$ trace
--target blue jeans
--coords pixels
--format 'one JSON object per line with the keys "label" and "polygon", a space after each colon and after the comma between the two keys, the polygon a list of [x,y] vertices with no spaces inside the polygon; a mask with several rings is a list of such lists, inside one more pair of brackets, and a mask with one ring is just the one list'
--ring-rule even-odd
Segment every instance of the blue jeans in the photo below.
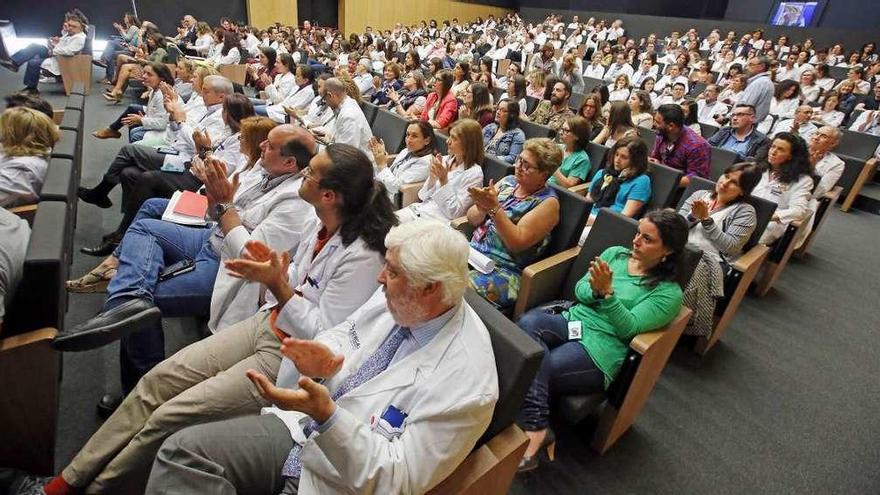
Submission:
{"label": "blue jeans", "polygon": [[39,82],[42,62],[49,57],[49,49],[45,46],[35,44],[31,44],[9,57],[18,66],[28,63],[24,78],[24,83],[27,88],[36,88]]}
{"label": "blue jeans", "polygon": [[101,55],[101,60],[106,64],[105,75],[108,80],[112,80],[115,75],[117,56],[122,53],[128,53],[126,49],[122,46],[122,39],[111,39],[107,44]]}
{"label": "blue jeans", "polygon": [[[197,316],[208,317],[214,282],[219,265],[219,259],[209,242],[213,229],[182,226],[161,220],[161,216],[169,201],[165,199],[150,199],[144,203],[114,254],[119,260],[119,267],[108,288],[108,298],[104,306],[105,311],[132,299],[139,298],[151,301],[160,309],[164,317]],[[144,374],[164,359],[164,336],[160,325],[122,337],[120,349],[121,379],[124,392],[130,391]],[[195,270],[160,282],[159,273],[166,267],[186,259],[195,260]]]}
{"label": "blue jeans", "polygon": [[518,422],[525,431],[539,431],[549,427],[550,403],[550,394],[586,394],[604,391],[604,374],[595,364],[580,341],[568,340],[568,320],[560,314],[552,314],[540,309],[533,309],[521,316],[517,324],[544,349],[544,355],[536,377],[527,393],[521,409]]}

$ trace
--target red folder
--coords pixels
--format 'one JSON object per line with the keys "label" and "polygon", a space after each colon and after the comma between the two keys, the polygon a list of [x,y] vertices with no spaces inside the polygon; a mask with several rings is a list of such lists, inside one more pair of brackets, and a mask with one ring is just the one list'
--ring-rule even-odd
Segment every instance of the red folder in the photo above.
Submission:
{"label": "red folder", "polygon": [[208,205],[208,201],[207,197],[190,191],[182,191],[179,199],[173,211],[177,214],[189,216],[197,218],[203,218],[207,211]]}

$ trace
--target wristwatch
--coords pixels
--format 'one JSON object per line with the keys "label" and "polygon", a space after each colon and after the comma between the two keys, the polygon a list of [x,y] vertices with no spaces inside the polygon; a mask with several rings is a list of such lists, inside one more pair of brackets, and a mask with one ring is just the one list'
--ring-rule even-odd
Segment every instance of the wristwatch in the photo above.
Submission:
{"label": "wristwatch", "polygon": [[234,208],[234,204],[230,202],[231,203],[219,203],[215,205],[213,211],[213,215],[215,219],[220,220],[227,211]]}

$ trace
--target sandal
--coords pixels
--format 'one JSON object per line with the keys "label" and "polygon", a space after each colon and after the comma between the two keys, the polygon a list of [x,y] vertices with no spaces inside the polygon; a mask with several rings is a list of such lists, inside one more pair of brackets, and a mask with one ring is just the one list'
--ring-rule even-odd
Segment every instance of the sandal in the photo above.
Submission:
{"label": "sandal", "polygon": [[85,275],[78,279],[66,282],[67,291],[73,293],[103,293],[107,292],[107,288],[111,279],[116,275],[117,268],[107,268],[103,269],[99,266]]}

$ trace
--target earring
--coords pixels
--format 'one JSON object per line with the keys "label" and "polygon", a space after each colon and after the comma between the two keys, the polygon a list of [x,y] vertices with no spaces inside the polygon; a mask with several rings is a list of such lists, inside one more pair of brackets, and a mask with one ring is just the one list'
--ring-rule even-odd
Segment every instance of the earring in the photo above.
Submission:
{"label": "earring", "polygon": [[664,256],[661,261],[662,262],[666,262],[667,258],[668,257]]}

